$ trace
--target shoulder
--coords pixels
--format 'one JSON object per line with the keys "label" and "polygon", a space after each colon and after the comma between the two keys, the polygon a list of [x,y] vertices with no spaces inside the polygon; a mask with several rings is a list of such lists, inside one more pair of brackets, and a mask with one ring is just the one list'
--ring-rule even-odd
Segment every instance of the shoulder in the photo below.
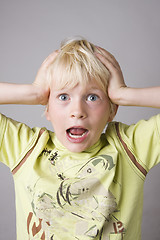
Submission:
{"label": "shoulder", "polygon": [[27,153],[31,151],[31,149],[35,146],[37,150],[43,148],[43,146],[47,143],[48,139],[52,137],[52,133],[50,133],[46,128],[42,129],[38,127],[36,127],[32,128],[23,123],[16,121],[1,114],[0,115],[0,151],[1,157],[0,161],[7,165],[8,166],[12,169],[22,160]]}
{"label": "shoulder", "polygon": [[116,134],[117,136],[117,129],[119,129],[121,135],[125,136],[128,138],[132,137],[135,134],[137,134],[141,136],[144,132],[150,134],[152,134],[155,130],[159,135],[160,129],[160,114],[158,114],[146,120],[144,119],[141,120],[136,123],[129,125],[126,124],[121,122],[112,122],[108,124],[108,127],[106,131],[106,135],[108,134],[113,136]]}
{"label": "shoulder", "polygon": [[[114,122],[110,124],[109,124],[108,128],[106,132],[106,138],[109,138],[114,139],[115,144],[119,144],[124,148],[130,149],[129,150],[135,157],[140,164],[145,168],[147,172],[154,166],[160,162],[159,156],[160,154],[160,114],[154,116],[147,120],[141,120],[134,124],[129,125],[122,123],[118,122]],[[126,147],[123,147],[125,143]]]}

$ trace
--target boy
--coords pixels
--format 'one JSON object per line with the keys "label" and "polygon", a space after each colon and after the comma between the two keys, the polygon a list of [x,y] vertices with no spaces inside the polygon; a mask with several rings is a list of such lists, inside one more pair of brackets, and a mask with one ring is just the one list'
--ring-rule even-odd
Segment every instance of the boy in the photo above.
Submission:
{"label": "boy", "polygon": [[[25,125],[0,115],[0,160],[10,167],[14,178],[16,195],[17,223],[17,240],[25,239],[70,240],[74,239],[85,240],[93,239],[118,240],[124,239],[128,240],[141,239],[141,224],[143,197],[143,187],[146,174],[152,167],[160,162],[160,114],[147,121],[141,121],[134,125],[129,126],[120,123],[112,122],[119,105],[132,105],[139,106],[160,107],[160,87],[144,89],[137,89],[129,88],[125,85],[122,73],[119,65],[113,56],[104,49],[97,47],[85,40],[71,40],[63,45],[60,50],[53,53],[43,63],[37,75],[35,82],[31,85],[17,85],[0,83],[0,104],[47,104],[45,115],[54,127],[54,133],[43,129],[35,128],[31,129]],[[102,134],[103,128],[109,123],[106,132]]]}

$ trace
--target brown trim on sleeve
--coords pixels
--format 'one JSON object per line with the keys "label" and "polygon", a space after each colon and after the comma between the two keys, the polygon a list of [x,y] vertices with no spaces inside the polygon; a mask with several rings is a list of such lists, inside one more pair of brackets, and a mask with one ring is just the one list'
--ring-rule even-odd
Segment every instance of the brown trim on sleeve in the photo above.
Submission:
{"label": "brown trim on sleeve", "polygon": [[43,133],[44,131],[44,129],[41,129],[38,136],[37,140],[34,146],[29,150],[25,156],[16,167],[12,170],[12,174],[14,175],[26,161],[29,156],[32,152],[40,137]]}
{"label": "brown trim on sleeve", "polygon": [[142,167],[136,159],[134,155],[132,153],[128,148],[126,144],[123,140],[120,133],[119,128],[119,124],[118,121],[115,125],[117,134],[120,140],[120,141],[122,144],[127,154],[136,167],[141,171],[144,176],[148,175],[147,174],[147,171]]}

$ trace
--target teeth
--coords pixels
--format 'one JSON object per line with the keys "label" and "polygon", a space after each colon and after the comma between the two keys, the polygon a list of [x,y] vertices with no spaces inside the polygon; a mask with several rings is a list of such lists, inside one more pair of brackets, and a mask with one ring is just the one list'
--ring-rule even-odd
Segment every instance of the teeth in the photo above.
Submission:
{"label": "teeth", "polygon": [[69,132],[69,136],[72,138],[78,139],[79,138],[84,136],[87,132],[85,132],[81,135],[74,135]]}

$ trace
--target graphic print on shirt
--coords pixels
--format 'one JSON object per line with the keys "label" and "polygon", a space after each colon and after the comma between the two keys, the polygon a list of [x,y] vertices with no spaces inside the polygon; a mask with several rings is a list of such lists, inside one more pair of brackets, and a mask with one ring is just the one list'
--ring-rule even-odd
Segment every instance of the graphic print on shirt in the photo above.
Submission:
{"label": "graphic print on shirt", "polygon": [[[114,170],[115,165],[111,156],[107,155],[100,155],[100,156],[92,158],[82,166],[77,163],[77,170],[73,177],[69,177],[66,172],[58,172],[56,166],[58,162],[57,158],[51,167],[56,171],[55,176],[57,173],[57,182],[56,186],[51,180],[46,183],[46,179],[40,178],[38,180],[33,187],[28,186],[32,199],[32,206],[33,212],[29,213],[27,221],[27,227],[29,238],[30,240],[39,239],[45,240],[70,239],[77,239],[81,240],[84,239],[109,240],[109,233],[120,234],[125,232],[125,230],[122,222],[117,219],[113,214],[118,211],[117,209],[117,203],[115,198],[109,190],[110,185],[113,180],[114,174],[113,168]],[[108,186],[102,184],[107,178]]]}

